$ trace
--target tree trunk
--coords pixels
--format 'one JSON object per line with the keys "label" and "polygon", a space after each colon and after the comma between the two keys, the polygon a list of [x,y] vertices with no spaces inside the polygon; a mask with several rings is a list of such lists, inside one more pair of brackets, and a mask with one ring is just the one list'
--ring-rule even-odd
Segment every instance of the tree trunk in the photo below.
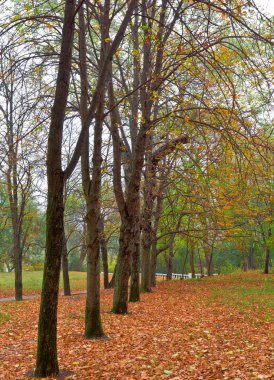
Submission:
{"label": "tree trunk", "polygon": [[246,253],[244,253],[244,258],[243,269],[244,273],[245,271],[246,273],[249,268],[249,266],[248,257]]}
{"label": "tree trunk", "polygon": [[204,269],[203,264],[200,253],[200,249],[198,247],[198,251],[197,254],[198,252],[199,263],[200,269],[200,273],[203,278],[204,274]]}
{"label": "tree trunk", "polygon": [[[14,108],[13,108],[15,92],[14,86],[15,84],[13,80],[14,76],[13,69],[11,64],[10,72],[9,76],[11,80],[8,86],[7,82],[4,87],[9,86],[9,96],[6,103],[9,110],[7,113],[7,129],[6,134],[8,146],[7,157],[7,171],[6,175],[7,179],[7,186],[9,201],[9,205],[11,213],[13,242],[13,262],[15,273],[15,298],[17,301],[21,301],[23,296],[22,293],[22,253],[21,238],[24,213],[26,190],[19,186],[20,182],[18,172],[18,149],[17,132],[14,131]],[[21,206],[19,200],[19,189],[21,189]]]}
{"label": "tree trunk", "polygon": [[150,292],[151,290],[151,276],[150,272],[151,268],[151,258],[150,254],[151,246],[151,229],[148,225],[149,223],[148,221],[146,231],[143,231],[142,244],[142,268],[141,287],[141,291],[144,292]]}
{"label": "tree trunk", "polygon": [[84,220],[83,226],[83,230],[82,237],[83,235],[82,242],[80,249],[80,256],[78,261],[76,265],[75,266],[75,270],[77,271],[81,271],[82,269],[83,264],[86,257],[87,252],[86,241],[86,235],[87,237],[86,228],[86,223]]}
{"label": "tree trunk", "polygon": [[132,254],[131,267],[131,277],[130,292],[129,301],[132,302],[136,302],[140,301],[140,288],[139,284],[140,258],[140,227],[138,221],[137,221],[135,225],[136,231],[135,239],[134,250]]}
{"label": "tree trunk", "polygon": [[104,279],[104,289],[106,289],[110,288],[109,283],[108,261],[107,243],[104,232],[104,223],[102,215],[100,218],[99,225],[99,233],[100,247],[102,258],[103,267]]}
{"label": "tree trunk", "polygon": [[187,260],[189,253],[189,247],[188,240],[187,240],[186,255],[183,262],[182,272],[183,276],[185,273],[185,269],[187,261]]}
{"label": "tree trunk", "polygon": [[172,280],[172,276],[173,264],[173,255],[171,255],[169,254],[166,259],[166,266],[167,274],[166,279],[168,280]]}
{"label": "tree trunk", "polygon": [[100,238],[100,243],[102,259],[103,266],[104,280],[104,289],[108,289],[110,287],[109,284],[109,276],[108,265],[108,261],[107,244],[105,238],[101,239]]}
{"label": "tree trunk", "polygon": [[64,184],[64,175],[61,162],[62,158],[62,137],[64,120],[69,88],[72,50],[73,42],[74,24],[75,0],[66,0],[62,33],[61,49],[54,102],[51,113],[51,121],[49,130],[47,160],[47,173],[48,185],[47,208],[46,235],[46,248],[41,301],[38,331],[38,341],[35,377],[44,377],[58,375],[59,371],[57,352],[57,313],[60,272],[63,243],[64,204],[63,200]]}
{"label": "tree trunk", "polygon": [[119,243],[119,249],[115,277],[114,293],[113,302],[113,306],[112,311],[117,314],[123,314],[127,313],[128,309],[128,285],[130,273],[131,260],[134,247],[133,248],[134,240],[134,236],[132,236],[132,232],[134,228],[134,224],[129,217],[124,217],[121,223]]}
{"label": "tree trunk", "polygon": [[15,280],[15,297],[16,301],[21,301],[23,298],[22,274],[22,253],[20,245],[20,238],[16,232],[13,239],[14,241],[13,247],[14,253],[14,260]]}
{"label": "tree trunk", "polygon": [[151,256],[150,270],[151,282],[151,286],[154,287],[156,286],[156,274],[157,258],[158,254],[157,249],[157,235],[160,219],[162,213],[163,201],[163,197],[165,193],[166,186],[166,182],[165,180],[161,180],[158,190],[156,204],[156,206],[154,214],[154,222],[152,230],[152,235]]}
{"label": "tree trunk", "polygon": [[255,269],[255,265],[254,254],[255,253],[254,250],[255,249],[254,242],[251,242],[248,258],[248,265],[251,270],[254,270]]}
{"label": "tree trunk", "polygon": [[[264,274],[269,274],[270,257],[270,250],[269,246],[266,246],[265,251],[266,252],[265,261]],[[269,228],[268,231],[268,238],[271,238],[272,234],[271,228]]]}
{"label": "tree trunk", "polygon": [[62,259],[62,265],[63,279],[64,295],[67,296],[71,296],[70,281],[69,277],[68,260],[67,243],[65,235],[65,231],[63,231],[63,240]]}
{"label": "tree trunk", "polygon": [[88,241],[87,250],[87,295],[86,302],[85,335],[88,339],[100,337],[104,336],[104,334],[101,322],[100,309],[100,279],[99,256],[100,250],[98,224],[98,215],[94,208],[94,202],[90,198],[87,202],[88,209],[87,218],[87,243]]}
{"label": "tree trunk", "polygon": [[151,185],[148,183],[152,180],[149,176],[150,171],[147,169],[145,183],[144,200],[144,205],[142,219],[143,220],[142,227],[142,261],[141,292],[151,292],[151,277],[150,271],[151,267],[150,262],[151,264],[151,259],[150,255],[152,240],[152,227],[151,223],[153,202],[153,197],[151,193]]}
{"label": "tree trunk", "polygon": [[[82,245],[81,247],[79,260],[76,267],[76,271],[81,271],[83,264],[87,254],[87,249],[86,245]],[[85,234],[86,236],[86,233]]]}
{"label": "tree trunk", "polygon": [[206,262],[207,274],[208,276],[212,276],[213,274],[213,250],[205,249],[205,256]]}
{"label": "tree trunk", "polygon": [[101,89],[101,93],[98,98],[99,101],[97,111],[94,132],[94,148],[92,162],[93,160],[92,180],[90,180],[89,167],[89,134],[87,133],[85,143],[82,150],[82,165],[83,187],[86,201],[87,213],[86,219],[87,225],[87,291],[85,321],[85,335],[88,339],[100,337],[104,336],[101,320],[100,311],[100,229],[100,200],[101,178],[101,167],[102,159],[101,155],[102,143],[102,136],[104,113],[104,89]]}
{"label": "tree trunk", "polygon": [[144,202],[142,216],[142,266],[141,289],[142,292],[151,292],[151,276],[150,272],[151,266],[151,256],[152,234],[152,227],[153,205],[155,200],[156,186],[156,165],[153,164],[152,152],[152,148],[153,142],[152,136],[148,135],[146,144],[148,149],[145,156],[146,162],[144,180]]}
{"label": "tree trunk", "polygon": [[139,218],[140,212],[140,189],[141,173],[143,165],[146,135],[147,126],[144,125],[139,132],[139,133],[136,145],[135,156],[133,163],[133,168],[129,184],[127,190],[126,208],[127,212],[121,215],[120,241],[117,263],[117,269],[115,281],[113,304],[113,312],[120,314],[127,313],[128,301],[128,284],[131,265],[131,260],[134,254],[137,254],[136,243],[139,239],[140,234],[139,229],[140,222]]}
{"label": "tree trunk", "polygon": [[190,245],[189,256],[190,261],[190,265],[192,278],[195,278],[195,262],[194,257],[195,259],[195,252],[194,247],[191,243]]}
{"label": "tree trunk", "polygon": [[156,275],[157,257],[157,243],[156,236],[155,239],[153,241],[151,249],[151,257],[150,270],[151,282],[151,286],[154,287],[156,286]]}
{"label": "tree trunk", "polygon": [[269,274],[269,270],[270,258],[270,248],[268,247],[266,247],[265,254],[266,252],[265,259],[264,274]]}
{"label": "tree trunk", "polygon": [[62,235],[63,237],[63,218],[64,214],[63,201],[64,182],[61,173],[52,173],[49,169],[48,182],[48,190],[47,223],[46,250],[43,281],[38,333],[38,340],[36,370],[35,377],[45,377],[59,374],[57,354],[57,311],[58,301],[59,281],[61,261],[61,254],[63,246]]}
{"label": "tree trunk", "polygon": [[[88,339],[100,337],[104,336],[101,320],[100,309],[100,224],[101,213],[100,208],[101,175],[102,153],[102,137],[104,116],[105,88],[105,80],[102,80],[101,86],[97,88],[96,114],[94,130],[94,138],[92,162],[92,179],[90,175],[89,152],[89,132],[86,133],[84,142],[81,153],[82,180],[84,193],[86,202],[87,214],[86,218],[87,224],[87,291],[85,321],[85,335]],[[80,61],[81,83],[81,90],[80,109],[82,121],[86,120],[88,101],[87,93],[88,89],[88,83],[86,62],[87,58],[86,54],[85,23],[83,9],[80,9],[79,14],[80,27],[79,30],[79,47]],[[108,50],[106,38],[108,36],[109,20],[109,3],[105,1],[105,7],[102,14],[101,37],[100,64],[101,71],[103,69],[106,55]]]}

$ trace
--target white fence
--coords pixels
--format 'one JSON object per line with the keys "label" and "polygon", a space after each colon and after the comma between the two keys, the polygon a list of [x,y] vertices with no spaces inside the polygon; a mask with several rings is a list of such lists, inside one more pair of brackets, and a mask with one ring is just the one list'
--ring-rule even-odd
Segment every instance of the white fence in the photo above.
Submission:
{"label": "white fence", "polygon": [[[182,274],[172,273],[172,279],[192,279],[192,273],[184,274]],[[160,273],[156,273],[156,277],[161,278],[164,280],[166,279],[167,275],[168,274]],[[205,277],[208,275],[204,274],[203,276],[199,273],[200,274],[195,274],[195,278],[198,278]],[[214,272],[213,276],[217,276],[219,274],[215,273]]]}

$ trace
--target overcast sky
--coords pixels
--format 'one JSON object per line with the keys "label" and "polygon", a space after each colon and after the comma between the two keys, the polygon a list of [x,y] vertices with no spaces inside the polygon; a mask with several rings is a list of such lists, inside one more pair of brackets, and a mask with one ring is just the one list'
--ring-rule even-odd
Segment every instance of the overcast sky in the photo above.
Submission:
{"label": "overcast sky", "polygon": [[272,15],[274,14],[274,0],[254,0],[257,6],[261,8],[262,9],[267,10],[268,13]]}

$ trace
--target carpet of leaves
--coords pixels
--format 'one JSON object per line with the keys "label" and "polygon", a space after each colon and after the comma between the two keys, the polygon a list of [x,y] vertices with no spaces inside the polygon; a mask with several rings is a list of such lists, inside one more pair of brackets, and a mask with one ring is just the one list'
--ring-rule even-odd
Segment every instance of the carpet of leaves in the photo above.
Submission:
{"label": "carpet of leaves", "polygon": [[[59,305],[58,344],[60,371],[69,375],[65,379],[89,380],[96,379],[116,380],[121,379],[171,379],[175,380],[194,379],[231,379],[235,380],[254,379],[274,379],[274,353],[273,336],[274,330],[273,321],[265,317],[264,312],[255,309],[245,310],[233,305],[224,303],[217,297],[212,297],[213,291],[217,288],[221,291],[232,284],[233,276],[229,281],[221,276],[217,279],[193,281],[175,281],[162,283],[151,293],[142,295],[142,302],[130,304],[130,313],[126,315],[115,315],[110,313],[112,298],[112,290],[101,290],[103,327],[109,340],[87,340],[83,337],[85,298],[84,294],[70,297],[61,297]],[[20,302],[1,302],[0,307],[0,372],[0,379],[9,380],[26,379],[26,374],[35,368],[35,362],[39,298]]]}

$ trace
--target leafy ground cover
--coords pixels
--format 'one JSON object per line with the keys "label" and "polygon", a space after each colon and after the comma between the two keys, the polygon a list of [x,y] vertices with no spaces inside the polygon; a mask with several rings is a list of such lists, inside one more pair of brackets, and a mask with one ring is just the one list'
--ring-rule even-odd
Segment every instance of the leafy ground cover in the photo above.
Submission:
{"label": "leafy ground cover", "polygon": [[[270,316],[273,311],[274,278],[257,274],[244,274],[197,280],[164,282],[160,283],[153,293],[143,294],[141,303],[130,304],[130,314],[122,316],[110,313],[112,297],[112,290],[102,290],[102,316],[105,332],[109,339],[97,341],[84,339],[84,319],[85,295],[60,298],[59,313],[58,342],[60,367],[61,371],[68,371],[70,379],[120,379],[215,379],[240,380],[251,379],[274,379],[274,349],[273,345],[274,327]],[[24,379],[27,372],[34,369],[39,303],[39,298],[19,303],[13,302],[0,303],[0,379]]]}

